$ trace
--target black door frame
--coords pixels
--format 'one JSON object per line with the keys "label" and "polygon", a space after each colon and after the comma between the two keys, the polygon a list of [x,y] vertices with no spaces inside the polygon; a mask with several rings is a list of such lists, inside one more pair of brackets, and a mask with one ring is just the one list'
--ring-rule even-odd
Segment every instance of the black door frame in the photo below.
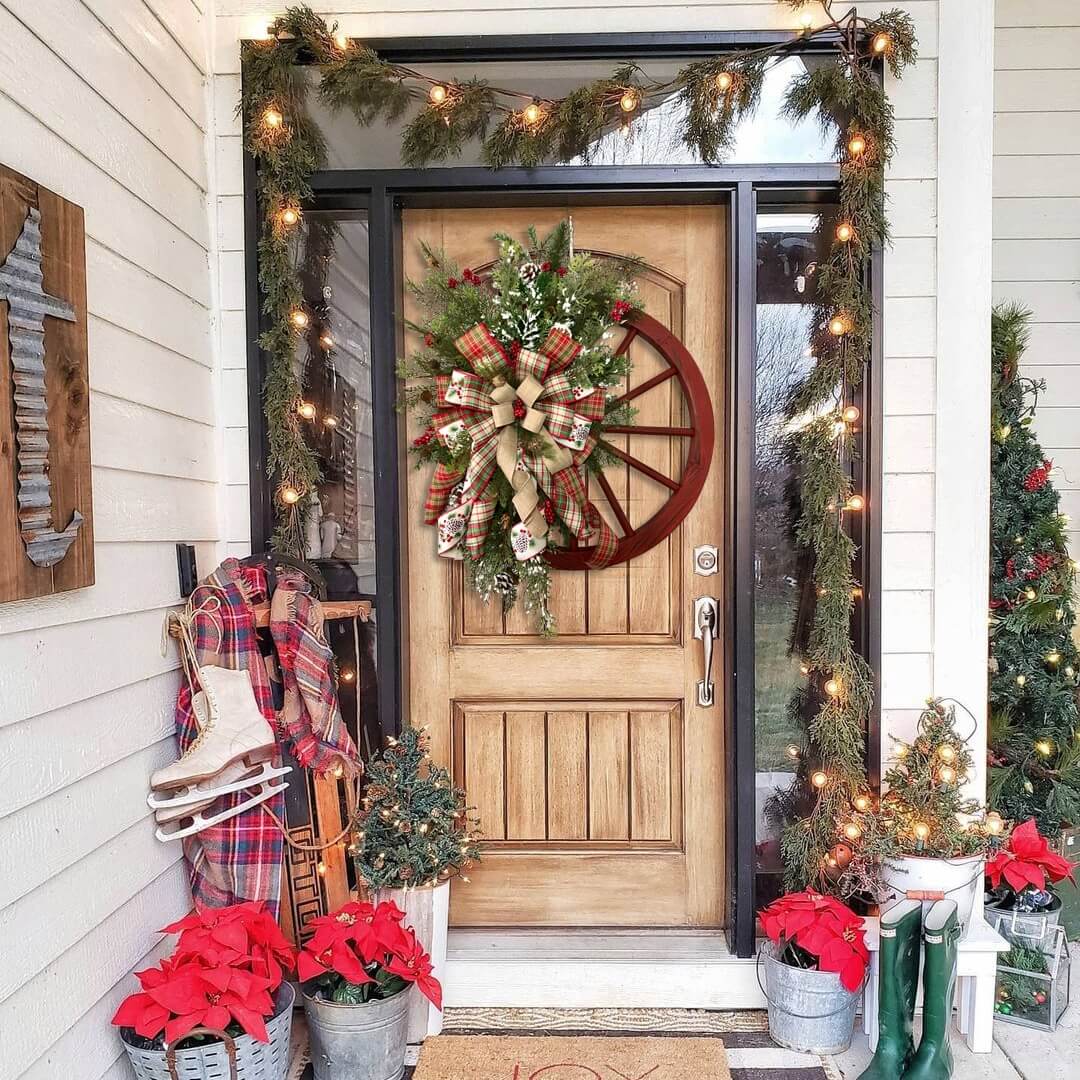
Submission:
{"label": "black door frame", "polygon": [[[407,207],[493,206],[527,198],[531,206],[567,198],[597,202],[726,202],[730,205],[728,387],[725,408],[727,485],[725,542],[730,552],[725,581],[724,673],[730,706],[726,712],[727,939],[732,952],[743,958],[754,955],[756,862],[754,574],[756,218],[759,206],[835,201],[840,176],[837,164],[814,165],[568,166],[493,171],[477,167],[325,171],[314,176],[311,211],[366,211],[369,225],[373,429],[375,453],[378,715],[388,734],[400,727],[406,678],[405,647],[408,637],[400,525],[402,486],[395,358],[400,354],[401,272],[401,211]],[[778,41],[791,34],[734,33],[595,35],[397,39],[370,43],[384,58],[407,62],[690,56]],[[868,509],[858,526],[859,559],[855,574],[864,583],[864,600],[854,620],[856,639],[878,680],[880,654],[881,334],[882,260],[879,250],[873,257],[874,345],[871,366],[855,400],[865,420],[862,454],[854,466],[858,486],[868,494]],[[265,480],[266,433],[260,398],[266,359],[256,343],[263,324],[255,258],[248,256],[246,270],[251,524],[253,550],[263,550],[272,531],[271,484]],[[245,250],[258,252],[257,164],[249,155],[245,162]],[[875,703],[867,735],[867,761],[873,782],[879,774],[880,706]],[[814,41],[809,51],[828,52],[829,44]]]}

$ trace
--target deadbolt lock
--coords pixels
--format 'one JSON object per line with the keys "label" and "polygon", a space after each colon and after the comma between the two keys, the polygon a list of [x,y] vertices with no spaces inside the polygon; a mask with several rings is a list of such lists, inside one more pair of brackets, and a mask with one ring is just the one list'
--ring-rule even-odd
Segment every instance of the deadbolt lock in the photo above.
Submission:
{"label": "deadbolt lock", "polygon": [[696,547],[693,552],[694,564],[694,574],[702,576],[710,576],[718,573],[718,547],[706,544]]}

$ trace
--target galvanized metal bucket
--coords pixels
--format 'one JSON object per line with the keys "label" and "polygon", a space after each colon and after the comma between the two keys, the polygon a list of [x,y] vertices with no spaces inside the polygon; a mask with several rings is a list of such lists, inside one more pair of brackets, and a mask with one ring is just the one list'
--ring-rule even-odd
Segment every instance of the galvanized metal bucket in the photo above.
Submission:
{"label": "galvanized metal bucket", "polygon": [[390,998],[356,1005],[340,1004],[303,994],[303,1000],[310,1038],[310,1050],[315,1080],[399,1080],[404,1074],[409,1008],[414,990],[412,986]]}
{"label": "galvanized metal bucket", "polygon": [[148,1050],[124,1043],[135,1077],[139,1080],[284,1080],[289,1062],[290,1035],[295,992],[289,982],[283,982],[275,995],[275,1014],[267,1023],[269,1043],[258,1042],[246,1034],[234,1039],[219,1032],[220,1041],[203,1044],[180,1050]]}
{"label": "galvanized metal bucket", "polygon": [[793,1050],[818,1054],[835,1054],[845,1052],[850,1046],[860,991],[847,991],[836,973],[797,968],[777,960],[775,945],[766,941],[759,952],[759,961],[764,967],[770,1037],[780,1045]]}

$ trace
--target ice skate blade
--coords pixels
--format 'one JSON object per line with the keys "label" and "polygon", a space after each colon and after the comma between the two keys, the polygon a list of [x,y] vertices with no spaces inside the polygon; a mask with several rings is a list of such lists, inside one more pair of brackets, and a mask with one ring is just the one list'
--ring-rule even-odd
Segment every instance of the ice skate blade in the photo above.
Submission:
{"label": "ice skate blade", "polygon": [[272,740],[265,744],[240,751],[212,771],[176,777],[154,782],[154,777],[173,768],[184,760],[184,755],[175,763],[156,772],[151,778],[151,789],[163,792],[173,791],[210,781],[232,767],[240,767],[246,769],[254,769],[272,760],[279,751],[276,742]]}
{"label": "ice skate blade", "polygon": [[159,826],[156,830],[156,836],[159,841],[164,842],[181,839],[198,833],[232,818],[268,800],[288,788],[288,784],[283,782],[276,785],[272,784],[265,785],[262,790],[235,807],[208,816],[199,811],[193,815],[188,825],[184,825],[188,818],[179,819],[178,828],[171,830]]}
{"label": "ice skate blade", "polygon": [[[240,791],[288,774],[291,770],[289,766],[275,767],[265,762],[256,771],[216,786],[201,788],[195,783],[185,791],[177,792],[176,788],[166,791],[151,791],[147,799],[147,805],[154,811],[208,803],[213,801],[222,795]],[[169,791],[176,793],[170,798]]]}

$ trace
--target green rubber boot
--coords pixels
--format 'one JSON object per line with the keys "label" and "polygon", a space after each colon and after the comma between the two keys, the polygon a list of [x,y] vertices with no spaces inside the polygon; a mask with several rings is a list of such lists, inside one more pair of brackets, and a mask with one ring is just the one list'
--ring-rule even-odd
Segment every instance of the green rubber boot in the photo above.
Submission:
{"label": "green rubber boot", "polygon": [[902,900],[882,914],[880,928],[879,973],[878,1041],[873,1059],[857,1080],[899,1080],[915,1051],[913,1039],[913,1021],[918,982],[921,936],[921,901]]}
{"label": "green rubber boot", "polygon": [[935,903],[926,916],[923,929],[925,952],[923,983],[923,1024],[922,1037],[916,1054],[904,1075],[904,1080],[950,1080],[953,1068],[950,1034],[957,964],[957,944],[961,931],[957,918],[956,902],[943,900]]}

